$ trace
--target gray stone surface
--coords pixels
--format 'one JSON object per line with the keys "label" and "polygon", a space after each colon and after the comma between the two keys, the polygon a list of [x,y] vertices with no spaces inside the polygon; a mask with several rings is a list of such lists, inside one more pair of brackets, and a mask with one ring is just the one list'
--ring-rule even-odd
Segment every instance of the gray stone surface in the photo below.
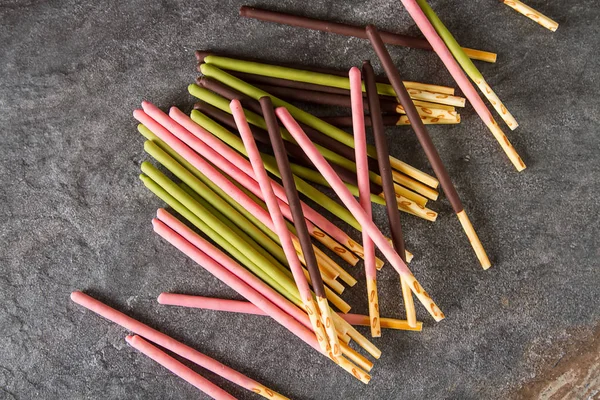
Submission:
{"label": "gray stone surface", "polygon": [[[599,321],[598,227],[599,111],[598,8],[595,1],[554,2],[530,0],[531,5],[554,17],[561,25],[553,34],[495,1],[432,1],[432,6],[465,46],[498,51],[498,64],[477,64],[522,126],[508,135],[529,167],[524,173],[516,173],[470,106],[463,111],[462,125],[430,127],[431,133],[495,266],[486,273],[481,270],[445,198],[432,205],[441,215],[434,225],[405,215],[406,244],[417,255],[411,268],[448,317],[437,325],[418,307],[425,328],[421,334],[386,330],[375,342],[383,351],[369,386],[361,385],[269,319],[159,306],[154,299],[162,290],[233,298],[237,295],[152,233],[150,220],[161,203],[138,182],[139,164],[146,158],[131,113],[145,98],[163,107],[175,104],[189,110],[193,101],[185,87],[195,78],[193,50],[203,48],[273,60],[342,68],[375,58],[366,41],[241,19],[236,14],[241,1],[82,2],[4,1],[0,5],[0,117],[0,399],[173,399],[199,397],[197,392],[124,344],[125,331],[69,302],[69,292],[81,289],[245,373],[288,396],[299,399],[364,399],[373,398],[484,399],[505,398],[561,358],[563,344],[590,331]],[[259,5],[353,23],[375,23],[385,29],[414,34],[418,31],[398,1],[303,1],[261,1]],[[433,53],[399,48],[389,48],[404,78],[451,85],[452,79]],[[412,133],[405,127],[389,130],[392,154],[428,172],[430,168]],[[387,266],[380,275],[382,315],[400,317],[400,294],[395,273]],[[361,265],[353,269],[360,282],[343,296],[360,312],[366,312]],[[205,374],[240,398],[257,398],[211,374]],[[377,222],[386,230],[383,208],[376,209]]]}

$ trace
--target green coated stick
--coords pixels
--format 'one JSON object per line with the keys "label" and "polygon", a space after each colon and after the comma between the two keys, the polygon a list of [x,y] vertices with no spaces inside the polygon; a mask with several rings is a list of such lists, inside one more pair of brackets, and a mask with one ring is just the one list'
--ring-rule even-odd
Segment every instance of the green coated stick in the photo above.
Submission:
{"label": "green coated stick", "polygon": [[[253,240],[282,263],[287,264],[287,259],[279,243],[272,240],[264,233],[244,217],[202,182],[159,147],[158,145],[151,141],[144,142],[144,150],[156,160],[210,204],[211,208],[218,210],[220,214],[229,216],[226,218],[231,221]],[[205,205],[200,202],[202,206],[208,209]],[[209,209],[210,214],[215,214]]]}
{"label": "green coated stick", "polygon": [[[263,256],[250,245],[242,240],[215,216],[210,213],[190,196],[149,162],[143,162],[141,166],[142,171],[168,193],[181,203],[186,208],[203,221],[213,232],[218,233],[218,237],[214,239],[221,247],[225,248],[224,243],[228,248],[228,252],[232,247],[239,251],[244,259],[261,268],[275,281],[279,283],[291,294],[300,300],[299,293],[295,284],[289,277],[272,264]],[[216,239],[222,239],[219,244]]]}
{"label": "green coated stick", "polygon": [[295,304],[299,306],[303,304],[299,297],[298,288],[286,285],[286,281],[279,282],[270,275],[265,269],[276,267],[265,264],[262,264],[264,268],[260,267],[254,263],[241,251],[234,245],[232,245],[218,233],[212,229],[201,219],[193,213],[157,183],[148,176],[141,174],[140,178],[146,187],[183,217],[204,233],[250,271],[282,295]]}
{"label": "green coated stick", "polygon": [[[290,270],[283,265],[280,261],[276,259],[258,243],[241,229],[238,225],[228,218],[201,196],[185,183],[181,182],[179,186],[194,199],[220,220],[237,235],[252,246],[265,257],[274,265],[293,279],[293,276]],[[287,259],[284,264],[287,265]]]}
{"label": "green coated stick", "polygon": [[279,237],[251,213],[231,197],[207,177],[181,156],[174,150],[152,132],[148,128],[141,124],[138,124],[138,131],[146,138],[154,142],[163,150],[200,180],[229,204],[250,221],[274,241],[278,243]]}
{"label": "green coated stick", "polygon": [[[334,75],[312,71],[303,70],[287,67],[236,59],[214,55],[209,55],[204,58],[204,62],[218,67],[222,69],[246,73],[250,74],[266,76],[300,82],[310,83],[323,86],[334,87],[349,90],[350,88],[349,77]],[[390,84],[381,83],[377,83],[378,94],[389,96],[396,96],[395,92]],[[363,82],[362,88],[363,92],[366,90]]]}
{"label": "green coated stick", "polygon": [[[298,190],[316,203],[320,205],[359,231],[361,226],[351,213],[343,206],[315,188],[302,179],[295,177],[295,182]],[[219,138],[228,136],[236,136],[214,121],[198,111],[194,110],[191,115],[192,120],[214,135]]]}

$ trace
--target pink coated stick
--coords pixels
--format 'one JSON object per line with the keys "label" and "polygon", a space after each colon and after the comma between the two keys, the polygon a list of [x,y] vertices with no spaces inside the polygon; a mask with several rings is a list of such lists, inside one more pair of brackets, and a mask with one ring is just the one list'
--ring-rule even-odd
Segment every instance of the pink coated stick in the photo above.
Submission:
{"label": "pink coated stick", "polygon": [[91,297],[79,291],[71,293],[72,301],[105,318],[157,344],[234,383],[246,389],[260,394],[264,397],[272,399],[283,399],[284,397],[229,367],[170,337],[114,309]]}
{"label": "pink coated stick", "polygon": [[310,324],[305,313],[257,277],[209,242],[195,232],[178,219],[162,208],[157,210],[157,218],[178,234],[197,248],[200,249],[209,257],[250,286],[284,311],[309,328]]}
{"label": "pink coated stick", "polygon": [[[224,165],[218,163],[219,159],[224,159],[205,144],[199,139],[181,127],[172,133],[151,117],[142,110],[134,110],[134,117],[196,168],[205,175],[270,229],[275,230],[271,219],[268,213],[206,160],[197,153],[206,155],[212,152],[216,158],[207,157],[211,162],[218,161],[214,164],[222,168]],[[252,191],[256,190],[260,195],[260,189],[255,181],[236,167],[233,167],[224,169],[231,174],[237,170],[240,173],[232,175],[236,180]],[[280,202],[279,205],[288,207],[285,203]]]}
{"label": "pink coated stick", "polygon": [[[217,152],[224,156],[229,165],[226,169],[220,168],[229,172],[232,165],[235,169],[240,170],[239,166],[244,166],[240,173],[250,175],[245,172],[246,166],[251,169],[248,161],[216,137],[205,130],[177,108],[172,106],[169,115],[178,123]],[[334,239],[340,243],[345,245],[353,240],[342,230],[314,209],[303,202],[302,203],[302,208],[310,232],[315,224],[319,227]],[[273,188],[278,198],[287,203],[284,189],[279,185],[274,183]],[[253,176],[249,176],[255,182],[251,188],[245,185],[244,186],[254,194],[262,199],[262,194]],[[288,220],[293,220],[288,206],[282,207],[280,202],[280,208]]]}
{"label": "pink coated stick", "polygon": [[518,171],[525,169],[525,165],[495,121],[492,115],[456,60],[429,20],[415,0],[400,0],[425,37],[444,64],[464,94],[472,105],[479,116],[498,141],[509,158]]}
{"label": "pink coated stick", "polygon": [[[361,73],[358,68],[354,67],[349,72],[350,83],[352,114],[353,128],[355,144],[355,155],[357,167],[357,176],[359,192],[359,198],[360,204],[370,220],[372,220],[372,208],[370,198],[370,185],[366,138],[362,90]],[[366,279],[376,279],[376,268],[375,247],[373,242],[367,233],[363,230],[362,234],[364,254]]]}
{"label": "pink coated stick", "polygon": [[[372,220],[372,211],[370,197],[370,184],[366,134],[365,129],[361,73],[358,68],[354,67],[349,70],[349,77],[352,117],[355,146],[355,157],[357,169],[357,177],[359,192],[359,201],[369,220]],[[369,307],[369,311],[371,334],[374,338],[381,336],[381,331],[378,298],[376,279],[376,260],[374,243],[365,230],[363,230],[362,235],[365,265],[365,272],[367,283],[367,296]]]}
{"label": "pink coated stick", "polygon": [[[274,191],[271,181],[268,177],[261,158],[252,133],[250,129],[239,100],[232,100],[230,106],[236,125],[246,148],[250,161],[268,209],[276,232],[280,239],[281,244],[307,312],[316,337],[322,350],[326,352],[331,351],[326,334],[318,316],[317,309],[313,299],[312,294],[292,242],[292,238],[288,230]],[[338,346],[337,350],[338,356],[340,351]]]}
{"label": "pink coated stick", "polygon": [[236,398],[206,379],[183,364],[151,344],[139,336],[135,335],[134,336],[128,335],[125,340],[134,348],[184,380],[211,397],[218,400],[235,400]]}
{"label": "pink coated stick", "polygon": [[[249,302],[245,301],[215,298],[200,296],[169,293],[161,293],[158,298],[158,302],[164,305],[179,306],[183,307],[236,313],[265,316],[264,312]],[[336,313],[343,319],[352,325],[362,326],[364,321],[368,316],[359,314],[345,313]]]}
{"label": "pink coated stick", "polygon": [[284,107],[280,107],[276,109],[276,114],[293,137],[311,160],[315,166],[331,186],[343,203],[367,232],[376,245],[400,275],[409,283],[412,290],[436,321],[442,320],[445,316],[421,286],[405,263],[392,247],[385,237],[369,217],[344,184],[332,168],[318,151],[314,145],[302,130],[298,124]]}
{"label": "pink coated stick", "polygon": [[233,312],[245,314],[260,315],[264,315],[264,312],[263,312],[251,303],[246,301],[223,299],[181,294],[169,293],[161,293],[158,297],[158,303],[164,305],[179,306],[183,307],[205,309],[217,311]]}
{"label": "pink coated stick", "polygon": [[322,352],[313,333],[288,314],[283,311],[233,274],[228,271],[218,263],[166,225],[161,220],[153,219],[154,231],[187,256],[200,265],[224,283],[233,289],[275,320],[319,352]]}

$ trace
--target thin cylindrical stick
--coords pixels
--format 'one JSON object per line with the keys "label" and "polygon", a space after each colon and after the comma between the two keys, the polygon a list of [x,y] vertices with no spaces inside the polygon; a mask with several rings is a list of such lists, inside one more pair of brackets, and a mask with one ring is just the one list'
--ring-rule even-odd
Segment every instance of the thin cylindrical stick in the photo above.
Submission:
{"label": "thin cylindrical stick", "polygon": [[[464,214],[464,218],[468,220],[461,201],[457,192],[429,135],[427,130],[420,120],[415,109],[410,104],[407,110],[408,116],[416,121],[413,126],[413,128],[422,147],[433,169],[440,181],[443,189],[456,214],[460,215]],[[367,26],[367,33],[388,77],[394,86],[398,90],[398,94],[401,99],[408,99],[408,94],[402,85],[398,71],[395,67],[391,58],[379,36],[375,26]],[[485,269],[489,268],[491,264],[479,239],[472,229],[468,230],[463,222],[464,221],[459,215],[459,219],[483,268]]]}
{"label": "thin cylindrical stick", "polygon": [[554,32],[558,29],[559,24],[555,21],[536,10],[529,6],[518,0],[499,0],[503,3],[514,9],[516,11],[536,22],[540,25]]}
{"label": "thin cylindrical stick", "polygon": [[[285,327],[316,350],[328,356],[328,351],[323,350],[320,346],[318,334],[316,340],[314,335],[294,318],[284,312],[251,287],[224,268],[165,224],[159,220],[155,219],[153,221],[154,230],[162,237],[189,257],[209,271],[216,277],[245,297],[277,322]],[[370,376],[340,356],[333,360],[364,383],[368,383]]]}
{"label": "thin cylindrical stick", "polygon": [[[311,279],[313,288],[317,301],[315,312],[322,315],[323,323],[332,353],[334,357],[341,355],[341,351],[335,328],[331,319],[329,306],[325,296],[325,290],[317,264],[301,209],[300,201],[295,188],[294,180],[288,165],[283,165],[278,158],[278,163],[289,205]],[[239,101],[234,99],[231,103],[230,107],[239,131],[248,153],[256,177],[258,181],[277,233],[285,250],[285,245],[292,246],[290,234],[285,225],[284,219],[278,204],[277,198],[274,193],[255,142]],[[278,152],[285,152],[277,124],[269,126],[269,123],[275,123],[274,118],[270,119],[268,113],[264,115],[267,121],[269,135],[273,141],[273,131],[280,142],[278,146],[273,143],[275,153],[277,158]],[[305,291],[295,274],[294,277],[305,302],[313,299],[307,284]],[[290,267],[297,262],[297,256],[295,252],[285,251]]]}
{"label": "thin cylindrical stick", "polygon": [[[354,148],[352,135],[321,120],[302,110],[263,91],[244,82],[221,70],[213,65],[202,64],[202,73],[208,76],[212,77],[241,92],[257,100],[261,97],[269,95],[276,107],[283,106],[291,110],[298,119],[305,124],[342,143],[349,147]],[[397,159],[391,158],[392,167],[399,171],[404,173],[433,187],[438,183],[436,179]],[[373,146],[368,146],[369,157],[376,158],[376,152]],[[190,85],[187,91],[192,91],[198,86]]]}
{"label": "thin cylindrical stick", "polygon": [[341,200],[362,225],[376,245],[382,252],[398,273],[402,275],[410,285],[412,290],[436,321],[442,320],[444,315],[427,293],[423,290],[402,259],[394,250],[388,241],[374,223],[368,217],[362,208],[343,184],[336,175],[326,161],[315,148],[312,143],[301,129],[288,111],[282,107],[276,108],[276,113],[279,118],[306,153],[313,163],[330,183],[333,189]]}
{"label": "thin cylindrical stick", "polygon": [[[290,237],[278,204],[277,198],[274,193],[254,141],[242,111],[240,102],[233,99],[231,108],[239,130],[249,154],[250,160],[273,222],[274,230],[279,236],[300,293],[314,330],[322,350],[326,352],[331,352],[335,356],[341,355],[339,343],[332,343],[333,338],[325,330],[319,318],[319,311],[315,303],[305,278],[301,271],[301,268]],[[313,288],[317,297],[324,297],[324,288],[320,277],[310,275],[313,280]],[[337,342],[337,334],[334,338]],[[316,262],[311,267],[315,267]]]}
{"label": "thin cylindrical stick", "polygon": [[273,399],[287,399],[287,398],[225,365],[174,339],[128,316],[79,291],[71,293],[71,300],[93,312],[123,327],[128,330],[137,334],[212,372],[246,389],[257,393],[266,398]]}
{"label": "thin cylindrical stick", "polygon": [[[376,94],[375,75],[370,62],[365,61],[362,68],[367,96],[367,99],[370,105],[370,114],[372,122],[372,129],[378,154],[378,159],[381,175],[383,182],[385,197],[393,195],[393,184],[392,171],[389,161],[388,145],[386,139],[379,106],[379,99]],[[399,212],[396,207],[386,207],[387,215],[394,248],[405,262],[405,247]],[[407,318],[411,327],[416,326],[416,314],[410,288],[401,275],[400,280]]]}
{"label": "thin cylindrical stick", "polygon": [[203,377],[191,369],[143,339],[137,335],[128,335],[126,338],[127,343],[137,350],[168,370],[179,377],[211,397],[218,400],[235,400],[236,398]]}
{"label": "thin cylindrical stick", "polygon": [[[200,296],[168,293],[161,293],[158,298],[159,304],[218,311],[238,313],[265,316],[265,313],[251,303],[246,301],[223,299]],[[422,331],[422,322],[418,322],[416,327],[410,327],[407,321],[389,318],[380,318],[381,328],[415,331]],[[348,314],[339,313],[338,315],[351,325],[360,326],[370,326],[370,317],[366,315],[346,313]]]}
{"label": "thin cylindrical stick", "polygon": [[[369,183],[367,145],[366,135],[364,121],[364,108],[363,103],[361,75],[359,70],[354,66],[349,72],[353,126],[357,168],[357,176],[359,187],[359,201],[367,216],[372,220],[372,214],[371,203],[368,194]],[[367,284],[367,297],[368,301],[371,333],[372,337],[380,337],[381,333],[377,286],[376,277],[377,271],[375,263],[375,247],[373,242],[367,233],[362,231],[363,246],[365,253],[365,272]],[[397,210],[397,207],[393,206],[391,207]]]}
{"label": "thin cylindrical stick", "polygon": [[[266,10],[254,7],[242,6],[240,9],[240,15],[244,17],[293,26],[333,33],[365,39],[367,39],[363,27],[347,24],[321,20],[312,18],[298,16],[285,13]],[[385,43],[401,46],[429,50],[433,50],[431,46],[426,40],[389,32],[382,32]],[[464,50],[471,58],[492,63],[496,62],[497,55],[494,53],[466,48]]]}
{"label": "thin cylindrical stick", "polygon": [[474,88],[460,67],[443,41],[439,36],[415,0],[400,0],[426,38],[430,43],[454,79],[477,113],[499,143],[517,170],[521,171],[526,168],[524,163],[506,137]]}
{"label": "thin cylindrical stick", "polygon": [[[324,156],[328,160],[343,168],[354,172],[356,168],[353,149],[332,139],[312,129],[313,135],[307,133],[314,142],[318,149]],[[212,105],[222,110],[230,112],[228,108],[228,101],[221,97],[207,90],[191,84],[188,89],[191,94],[208,102]],[[413,192],[403,187],[396,185],[395,188],[397,194],[417,203],[423,207],[427,201],[426,198]],[[316,202],[334,208],[336,203],[321,195],[318,200],[311,197],[311,194],[304,191],[308,190],[311,191],[313,196],[318,194],[313,187],[308,186],[304,188],[298,187],[299,190]],[[244,112],[249,123],[259,127],[265,129],[266,127],[263,117],[251,111],[245,110]],[[204,127],[208,122],[202,122],[202,119],[197,110],[193,110],[191,116],[193,120]],[[371,181],[378,185],[380,184],[380,177],[374,172],[370,172]],[[284,129],[280,132],[286,141],[293,141],[289,133]],[[325,144],[322,139],[327,138],[329,143]],[[377,200],[372,196],[372,202]],[[318,145],[319,142],[325,146]],[[345,152],[350,152],[351,156]],[[373,188],[374,191],[378,190]]]}
{"label": "thin cylindrical stick", "polygon": [[[206,57],[213,56],[248,62],[261,63],[272,66],[288,68],[300,71],[316,73],[347,78],[347,73],[341,70],[319,67],[311,67],[286,63],[280,63],[258,59],[205,51],[196,51],[195,56],[200,65],[205,62],[211,61],[205,61]],[[404,81],[406,89],[413,89],[422,90],[435,93],[450,95],[455,95],[455,89],[451,87],[412,81]],[[378,83],[390,84],[383,76],[382,78],[376,79]],[[225,66],[222,66],[223,69],[231,70]],[[243,71],[235,71],[244,73]]]}
{"label": "thin cylindrical stick", "polygon": [[445,26],[429,5],[425,0],[417,0],[418,4],[455,58],[466,73],[476,84],[480,90],[496,110],[501,117],[512,130],[516,129],[518,125],[517,122],[485,80],[482,74],[471,60],[462,50],[455,38]]}
{"label": "thin cylindrical stick", "polygon": [[[205,64],[201,65],[201,69],[204,70],[206,65],[212,65],[225,70],[230,70],[268,76],[285,79],[336,87],[349,90],[349,82],[347,77],[333,75],[268,64],[212,55],[207,55],[204,60]],[[414,99],[455,106],[464,107],[465,103],[465,99],[461,97],[440,93],[431,92],[414,88],[406,88]],[[378,93],[392,96],[396,95],[391,85],[384,83],[377,83]]]}

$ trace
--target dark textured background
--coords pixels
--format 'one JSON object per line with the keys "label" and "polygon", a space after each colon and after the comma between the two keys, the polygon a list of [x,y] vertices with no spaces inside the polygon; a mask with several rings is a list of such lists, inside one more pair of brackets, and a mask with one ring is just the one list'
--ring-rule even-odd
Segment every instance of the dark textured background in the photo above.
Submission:
{"label": "dark textured background", "polygon": [[[69,293],[80,288],[295,399],[383,398],[474,399],[506,398],[559,361],[571,341],[587,337],[599,320],[598,227],[599,136],[599,13],[595,0],[565,2],[528,1],[562,24],[554,34],[495,1],[431,1],[434,8],[463,45],[498,52],[498,64],[476,63],[522,126],[508,135],[529,168],[517,174],[470,106],[463,110],[460,126],[436,126],[429,129],[494,265],[487,273],[481,270],[445,198],[431,205],[441,216],[432,224],[404,215],[407,244],[416,256],[411,268],[449,318],[437,324],[418,306],[418,315],[425,322],[422,334],[388,330],[375,342],[383,351],[369,386],[362,385],[273,322],[264,318],[158,306],[154,298],[163,290],[234,298],[235,294],[152,233],[150,220],[161,203],[138,182],[139,164],[145,157],[131,112],[146,98],[165,108],[175,103],[189,111],[192,101],[185,88],[195,77],[193,50],[202,48],[273,60],[345,68],[375,56],[366,41],[242,19],[236,13],[242,1],[79,2],[1,1],[0,9],[0,398],[19,399],[174,399],[198,397],[198,392],[125,345],[126,331],[69,302]],[[307,2],[262,0],[258,5],[352,23],[375,23],[381,28],[416,35],[418,31],[397,0]],[[452,85],[452,79],[434,53],[400,48],[389,48],[405,79]],[[388,131],[394,155],[429,172],[430,168],[412,133],[404,126]],[[380,275],[383,316],[401,317],[396,273],[387,266]],[[363,279],[344,295],[357,312],[366,312]],[[206,374],[240,398],[257,397]],[[377,221],[385,228],[382,208],[377,209]],[[364,279],[360,263],[353,274]]]}

